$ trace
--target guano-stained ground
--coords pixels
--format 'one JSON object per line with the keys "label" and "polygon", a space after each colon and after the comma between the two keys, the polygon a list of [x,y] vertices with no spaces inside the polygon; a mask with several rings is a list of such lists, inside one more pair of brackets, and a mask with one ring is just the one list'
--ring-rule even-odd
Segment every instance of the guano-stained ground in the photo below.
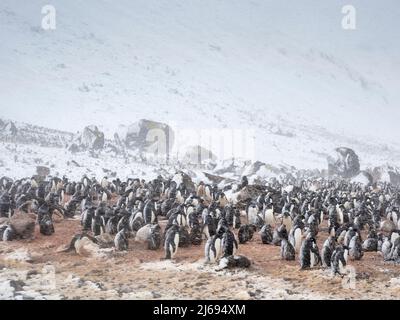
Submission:
{"label": "guano-stained ground", "polygon": [[[0,299],[400,299],[400,266],[384,262],[379,253],[366,253],[361,261],[351,261],[350,265],[355,268],[355,277],[332,277],[329,270],[319,269],[300,271],[298,260],[289,262],[280,260],[280,247],[262,244],[258,234],[248,243],[239,246],[239,254],[247,256],[252,262],[252,267],[244,271],[239,269],[218,271],[216,266],[204,264],[204,245],[179,249],[175,260],[167,261],[163,259],[164,254],[162,248],[156,251],[147,250],[144,245],[131,239],[128,253],[113,252],[110,257],[83,257],[74,252],[57,252],[60,247],[68,244],[73,235],[81,230],[79,220],[65,220],[55,223],[56,232],[51,236],[42,236],[36,226],[35,239],[6,242],[0,242]],[[328,234],[322,230],[318,236],[320,250]]]}

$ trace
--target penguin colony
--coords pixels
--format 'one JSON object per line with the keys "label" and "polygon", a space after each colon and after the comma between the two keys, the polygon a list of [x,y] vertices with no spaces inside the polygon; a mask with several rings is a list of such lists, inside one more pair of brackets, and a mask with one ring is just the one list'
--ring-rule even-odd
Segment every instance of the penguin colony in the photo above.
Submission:
{"label": "penguin colony", "polygon": [[[36,220],[41,234],[49,236],[56,232],[53,222],[54,213],[68,219],[80,214],[82,230],[73,240],[86,236],[95,241],[94,237],[106,233],[113,236],[116,250],[129,250],[129,238],[143,233],[149,250],[164,249],[165,259],[172,259],[178,255],[180,247],[203,245],[206,263],[217,263],[222,267],[250,267],[250,260],[243,256],[236,255],[240,245],[250,242],[257,233],[263,244],[279,246],[282,260],[298,260],[301,269],[320,267],[330,268],[333,274],[343,275],[348,260],[361,260],[366,251],[380,252],[384,260],[400,264],[400,191],[398,187],[385,183],[365,187],[359,184],[333,180],[318,180],[319,186],[315,189],[315,181],[289,178],[280,182],[275,179],[264,185],[249,185],[245,176],[240,183],[220,187],[203,183],[189,185],[182,182],[184,177],[178,173],[173,179],[158,178],[148,182],[139,179],[115,180],[109,181],[106,176],[100,181],[85,176],[79,182],[56,178],[39,181],[34,177],[14,181],[6,177],[0,178],[0,217],[4,219],[0,227],[0,240],[9,241],[19,239],[8,219],[16,212],[36,214]],[[323,221],[327,222],[329,237],[324,240],[322,248],[318,249],[317,240]],[[159,223],[159,219],[167,222],[163,231]],[[367,236],[364,240],[360,233],[364,230]]]}

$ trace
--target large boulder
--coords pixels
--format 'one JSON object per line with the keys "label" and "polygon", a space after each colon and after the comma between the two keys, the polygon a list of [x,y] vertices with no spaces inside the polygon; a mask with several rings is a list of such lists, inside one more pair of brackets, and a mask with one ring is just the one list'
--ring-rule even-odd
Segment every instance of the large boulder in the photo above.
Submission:
{"label": "large boulder", "polygon": [[73,142],[68,146],[68,150],[72,152],[87,151],[100,150],[104,148],[105,140],[104,133],[99,130],[97,126],[92,125],[84,128],[83,132],[80,134],[78,133]]}
{"label": "large boulder", "polygon": [[174,133],[170,126],[166,124],[145,119],[141,119],[128,127],[124,141],[127,148],[134,149],[138,149],[144,152],[155,153],[163,155],[168,154],[171,152],[174,142]]}
{"label": "large boulder", "polygon": [[207,163],[205,162],[213,161],[217,160],[217,158],[213,152],[199,145],[194,145],[196,146],[189,146],[184,149],[184,151],[183,162],[194,165],[199,165]]}
{"label": "large boulder", "polygon": [[376,167],[372,170],[370,170],[370,172],[373,178],[374,182],[385,182],[390,183],[394,185],[400,185],[400,168],[395,167],[386,165],[384,166]]}
{"label": "large boulder", "polygon": [[0,124],[0,134],[5,137],[14,137],[17,135],[18,131],[18,130],[15,124],[11,121],[2,121],[1,119]]}
{"label": "large boulder", "polygon": [[365,186],[371,185],[373,182],[373,178],[371,174],[366,171],[361,171],[359,174],[352,178],[351,177],[351,182],[358,183],[359,183]]}
{"label": "large boulder", "polygon": [[328,163],[328,172],[330,176],[337,175],[343,178],[350,178],[356,176],[360,171],[360,165],[359,158],[356,153],[352,149],[345,147],[340,147],[335,149],[335,153],[327,157]]}
{"label": "large boulder", "polygon": [[92,150],[99,150],[103,148],[105,140],[104,137],[104,133],[99,130],[97,126],[89,126],[85,127],[83,132],[81,136],[81,144],[86,148]]}

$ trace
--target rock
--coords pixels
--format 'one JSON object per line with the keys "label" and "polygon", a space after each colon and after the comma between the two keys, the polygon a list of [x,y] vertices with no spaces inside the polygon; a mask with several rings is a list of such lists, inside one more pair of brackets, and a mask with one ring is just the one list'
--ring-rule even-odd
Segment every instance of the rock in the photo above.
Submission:
{"label": "rock", "polygon": [[10,219],[10,224],[16,233],[17,237],[21,237],[23,239],[31,239],[34,237],[35,223],[35,215],[33,215],[25,213],[15,213]]}
{"label": "rock", "polygon": [[99,150],[103,149],[105,142],[104,133],[99,130],[97,126],[92,125],[84,128],[82,134],[78,134],[75,138],[73,142],[68,146],[68,150],[72,152],[86,151],[90,151]]}
{"label": "rock", "polygon": [[351,179],[351,182],[358,183],[360,183],[364,185],[365,186],[371,185],[373,182],[373,178],[371,174],[366,171],[361,171],[360,173]]}
{"label": "rock", "polygon": [[151,224],[147,224],[138,230],[135,237],[135,241],[138,242],[143,243],[147,243],[148,240],[151,232]]}
{"label": "rock", "polygon": [[78,254],[82,256],[89,257],[98,256],[99,254],[99,246],[94,243],[89,239],[87,237],[83,237],[83,238],[76,241],[75,244],[75,249]]}
{"label": "rock", "polygon": [[190,192],[195,192],[195,185],[189,175],[182,171],[178,172],[177,172],[172,179],[172,180],[176,182],[178,186],[182,183],[185,185],[186,189]]}
{"label": "rock", "polygon": [[400,186],[400,168],[386,165],[386,166],[375,167],[374,169],[369,171],[373,178],[374,182],[385,182],[390,183],[394,185]]}
{"label": "rock", "polygon": [[386,220],[382,222],[381,221],[380,230],[389,234],[393,231],[396,230],[396,226],[393,221],[389,220]]}
{"label": "rock", "polygon": [[[128,127],[126,135],[124,141],[126,147],[132,149],[139,149],[140,151],[152,153],[157,150],[158,154],[168,154],[171,152],[174,142],[174,133],[172,129],[166,124],[145,119],[141,119]],[[156,140],[158,143],[157,147],[154,146]]]}
{"label": "rock", "polygon": [[30,253],[27,249],[18,249],[7,255],[4,258],[4,260],[8,260],[20,262],[31,262],[33,261],[32,257]]}
{"label": "rock", "polygon": [[37,175],[43,178],[47,177],[50,173],[50,169],[48,167],[44,166],[38,166],[37,165],[36,170]]}
{"label": "rock", "polygon": [[197,146],[189,146],[184,149],[184,155],[182,159],[183,162],[188,164],[195,165],[201,165],[205,163],[207,161],[216,161],[217,157],[209,150],[199,145],[195,145]]}
{"label": "rock", "polygon": [[114,238],[108,233],[102,233],[102,234],[95,237],[100,248],[112,248],[114,245]]}
{"label": "rock", "polygon": [[0,124],[0,134],[5,137],[14,137],[17,135],[18,131],[18,130],[14,122],[10,121],[2,121]]}
{"label": "rock", "polygon": [[340,147],[335,149],[335,154],[327,157],[328,165],[328,169],[329,175],[338,175],[344,178],[350,178],[356,176],[360,171],[360,166],[359,159],[356,153],[352,149],[345,147]]}

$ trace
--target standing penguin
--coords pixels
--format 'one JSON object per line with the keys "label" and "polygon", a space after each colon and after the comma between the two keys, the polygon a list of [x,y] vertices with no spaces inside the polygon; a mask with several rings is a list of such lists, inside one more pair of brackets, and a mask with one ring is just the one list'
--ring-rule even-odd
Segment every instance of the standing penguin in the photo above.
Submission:
{"label": "standing penguin", "polygon": [[128,248],[128,230],[125,228],[123,228],[117,233],[114,239],[114,243],[116,250],[121,251],[126,251]]}
{"label": "standing penguin", "polygon": [[40,229],[40,233],[44,235],[51,235],[55,232],[53,223],[50,212],[50,209],[46,202],[40,207],[39,206],[37,219],[39,224]]}
{"label": "standing penguin", "polygon": [[150,230],[148,241],[148,249],[151,250],[156,250],[160,247],[161,243],[161,228],[158,223],[156,223],[151,225]]}
{"label": "standing penguin", "polygon": [[214,263],[219,259],[221,255],[222,247],[221,239],[218,235],[214,235],[207,240],[205,248],[205,254],[206,262],[209,263]]}
{"label": "standing penguin", "polygon": [[222,237],[221,245],[222,249],[222,256],[228,256],[235,255],[235,254],[238,249],[238,244],[234,235],[232,231],[231,233],[230,229],[226,230]]}
{"label": "standing penguin", "polygon": [[178,225],[177,224],[173,224],[167,231],[165,235],[164,249],[165,251],[165,259],[172,259],[176,254],[177,253],[180,239],[180,229]]}
{"label": "standing penguin", "polygon": [[384,260],[385,261],[387,261],[391,259],[391,254],[392,244],[389,238],[387,237],[385,237],[383,242],[381,250]]}
{"label": "standing penguin", "polygon": [[359,233],[355,233],[357,234],[351,238],[349,245],[349,255],[352,260],[359,260],[362,258],[363,254],[361,237],[360,237]]}
{"label": "standing penguin", "polygon": [[261,239],[263,244],[271,244],[273,239],[273,234],[272,227],[268,224],[266,224],[261,228],[260,233]]}
{"label": "standing penguin", "polygon": [[378,249],[378,237],[376,232],[375,229],[371,229],[368,235],[366,240],[364,241],[362,245],[362,249],[365,251],[377,251]]}
{"label": "standing penguin", "polygon": [[298,253],[300,250],[303,236],[302,234],[302,230],[299,226],[295,225],[294,225],[292,229],[290,230],[288,238],[290,243],[295,249],[296,252]]}
{"label": "standing penguin", "polygon": [[322,265],[325,267],[331,267],[331,261],[332,255],[335,249],[335,246],[336,242],[335,237],[331,236],[329,236],[325,241],[323,245],[321,253]]}
{"label": "standing penguin", "polygon": [[274,230],[272,244],[279,246],[281,245],[281,240],[282,238],[286,238],[287,240],[288,236],[286,226],[283,224],[282,223],[279,227]]}
{"label": "standing penguin", "polygon": [[301,269],[313,268],[315,266],[321,263],[321,258],[319,252],[318,246],[317,246],[315,238],[311,236],[307,236],[307,237],[303,242],[300,251],[300,261]]}
{"label": "standing penguin", "polygon": [[338,245],[332,254],[331,261],[331,270],[333,275],[337,274],[339,275],[343,275],[345,270],[343,269],[346,267],[348,254],[348,247],[342,245]]}
{"label": "standing penguin", "polygon": [[284,260],[290,261],[291,260],[295,260],[295,249],[292,245],[287,239],[283,238],[282,240],[281,238],[281,258]]}

